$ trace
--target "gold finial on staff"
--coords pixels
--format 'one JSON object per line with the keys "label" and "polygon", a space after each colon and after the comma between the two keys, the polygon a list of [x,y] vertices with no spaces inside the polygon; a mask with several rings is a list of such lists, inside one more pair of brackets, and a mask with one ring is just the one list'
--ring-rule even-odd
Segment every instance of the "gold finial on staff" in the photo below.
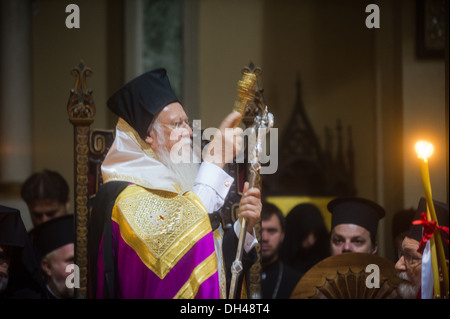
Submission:
{"label": "gold finial on staff", "polygon": [[242,118],[244,113],[246,105],[255,98],[256,90],[257,78],[257,74],[251,71],[247,68],[243,70],[243,74],[242,79],[238,81],[238,95],[234,105],[233,111],[236,111],[240,113]]}

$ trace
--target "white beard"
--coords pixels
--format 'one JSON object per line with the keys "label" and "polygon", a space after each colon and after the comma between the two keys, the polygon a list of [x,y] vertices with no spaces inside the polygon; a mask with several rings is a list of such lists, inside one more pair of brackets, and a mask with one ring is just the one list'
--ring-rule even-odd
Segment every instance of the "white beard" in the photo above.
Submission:
{"label": "white beard", "polygon": [[401,282],[397,288],[397,290],[401,298],[406,299],[416,299],[420,286],[421,285],[416,285],[415,287],[408,277],[407,273],[403,271],[398,274],[398,277],[404,280],[405,281]]}
{"label": "white beard", "polygon": [[[186,138],[178,143],[183,143],[189,144],[189,152],[183,152],[181,155],[181,162],[177,163],[172,160],[169,151],[166,146],[164,137],[162,134],[158,134],[158,143],[159,147],[158,156],[160,161],[168,168],[172,174],[172,176],[181,188],[183,192],[189,191],[193,189],[194,184],[200,165],[198,164],[200,161],[197,155],[193,150],[192,144],[190,138]],[[191,159],[191,154],[193,154],[193,159]]]}
{"label": "white beard", "polygon": [[67,287],[66,283],[57,281],[54,277],[50,277],[51,283],[52,281],[53,286],[56,290],[57,291],[53,291],[49,286],[50,292],[51,290],[53,294],[59,298],[64,298],[62,299],[69,298],[73,298],[74,294],[74,288],[71,288]]}

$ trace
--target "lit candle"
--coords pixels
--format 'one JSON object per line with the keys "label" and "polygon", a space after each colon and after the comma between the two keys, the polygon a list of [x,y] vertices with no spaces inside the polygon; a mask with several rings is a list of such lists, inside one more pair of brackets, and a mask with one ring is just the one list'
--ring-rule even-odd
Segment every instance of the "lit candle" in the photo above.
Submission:
{"label": "lit candle", "polygon": [[[422,182],[428,209],[427,218],[436,222],[436,226],[439,226],[432,198],[431,186],[428,165],[428,159],[433,153],[434,149],[432,144],[424,141],[420,141],[415,144],[415,149],[419,159],[424,159],[420,163]],[[437,238],[430,242],[432,256],[433,270],[435,297],[440,297],[440,292],[439,275],[438,271],[437,258],[439,258],[439,263],[442,269],[444,278],[445,292],[448,297],[449,285],[448,274],[443,245],[441,239],[440,231],[437,228],[432,239]],[[437,246],[437,252],[435,251]]]}

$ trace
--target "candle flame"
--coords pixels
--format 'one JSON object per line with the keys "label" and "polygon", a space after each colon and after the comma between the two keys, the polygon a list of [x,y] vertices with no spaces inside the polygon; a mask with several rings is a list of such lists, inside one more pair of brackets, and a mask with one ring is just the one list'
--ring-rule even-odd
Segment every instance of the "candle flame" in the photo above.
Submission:
{"label": "candle flame", "polygon": [[423,158],[421,159],[427,160],[432,154],[434,150],[433,146],[431,143],[424,141],[418,141],[415,145],[415,150],[417,154],[418,158]]}

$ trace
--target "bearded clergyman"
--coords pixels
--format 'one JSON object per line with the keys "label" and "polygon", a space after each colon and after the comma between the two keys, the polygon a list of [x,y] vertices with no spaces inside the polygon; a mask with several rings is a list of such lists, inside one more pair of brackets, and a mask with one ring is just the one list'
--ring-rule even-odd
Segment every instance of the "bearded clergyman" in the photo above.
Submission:
{"label": "bearded clergyman", "polygon": [[[230,265],[234,258],[241,224],[238,219],[230,231],[224,231],[221,226],[213,227],[209,217],[222,207],[234,179],[223,170],[225,163],[230,163],[242,147],[242,130],[236,125],[240,120],[240,113],[232,112],[222,122],[200,161],[201,154],[194,153],[191,140],[193,132],[183,107],[172,89],[165,69],[159,68],[143,74],[126,84],[110,97],[107,103],[109,108],[119,117],[115,133],[115,139],[101,167],[104,183],[96,194],[89,226],[89,297],[94,298],[226,298],[230,283]],[[253,226],[260,221],[261,199],[259,188],[249,188],[246,182],[239,205],[239,219],[246,218],[247,228],[243,260],[244,268],[249,267],[256,259],[255,246],[257,242]],[[224,134],[225,129],[232,130],[233,134]],[[242,277],[238,285],[242,287]]]}

